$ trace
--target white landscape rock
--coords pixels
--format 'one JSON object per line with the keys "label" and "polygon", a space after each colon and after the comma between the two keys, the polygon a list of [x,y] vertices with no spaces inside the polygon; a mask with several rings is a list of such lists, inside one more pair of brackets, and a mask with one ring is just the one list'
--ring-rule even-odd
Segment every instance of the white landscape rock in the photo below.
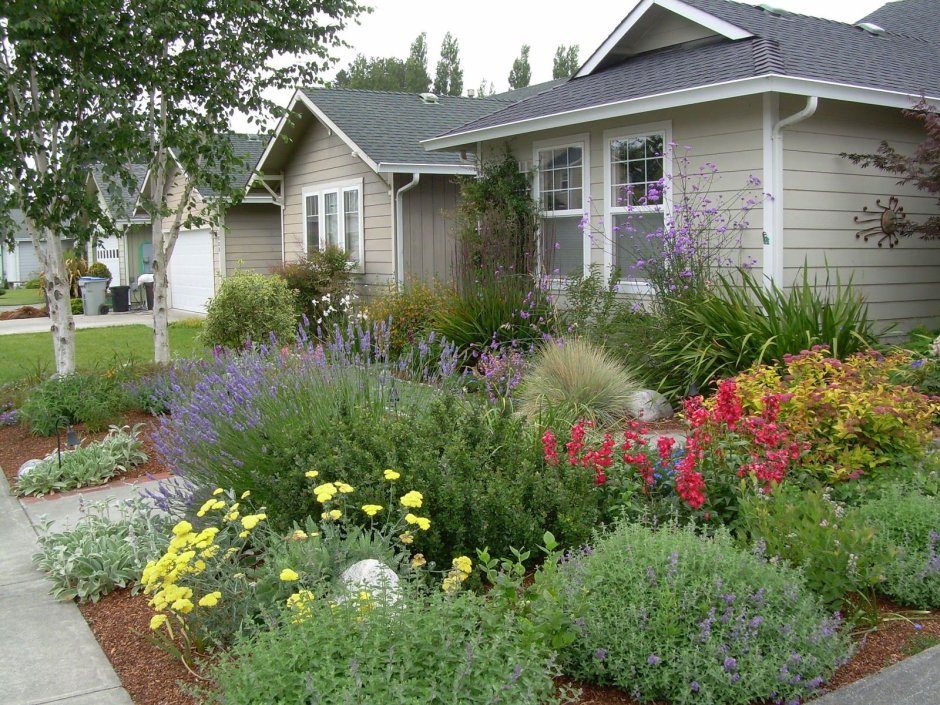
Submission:
{"label": "white landscape rock", "polygon": [[[347,596],[357,597],[360,592],[368,592],[371,598],[376,600],[383,599],[388,604],[396,604],[401,597],[401,591],[397,574],[388,566],[376,559],[366,559],[353,564],[342,573],[340,580]],[[338,601],[344,601],[341,596]]]}
{"label": "white landscape rock", "polygon": [[20,478],[24,476],[43,461],[36,459],[31,459],[24,462],[19,468],[17,472],[17,477]]}
{"label": "white landscape rock", "polygon": [[653,390],[646,389],[635,393],[628,404],[628,411],[637,419],[643,421],[657,421],[672,418],[674,414],[673,408],[663,395]]}

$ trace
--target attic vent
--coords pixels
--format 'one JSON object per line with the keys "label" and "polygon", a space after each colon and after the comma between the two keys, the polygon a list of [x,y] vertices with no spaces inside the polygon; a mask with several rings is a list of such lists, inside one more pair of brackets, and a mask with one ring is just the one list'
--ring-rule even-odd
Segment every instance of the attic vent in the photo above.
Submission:
{"label": "attic vent", "polygon": [[855,25],[855,26],[873,35],[879,36],[885,33],[885,29],[878,25],[870,22],[861,22]]}
{"label": "attic vent", "polygon": [[786,14],[785,11],[780,8],[773,6],[769,4],[765,3],[758,5],[759,9],[760,9],[775,17],[780,17]]}
{"label": "attic vent", "polygon": [[427,92],[425,93],[421,93],[420,96],[421,99],[424,104],[438,104],[439,100],[438,96],[432,93]]}

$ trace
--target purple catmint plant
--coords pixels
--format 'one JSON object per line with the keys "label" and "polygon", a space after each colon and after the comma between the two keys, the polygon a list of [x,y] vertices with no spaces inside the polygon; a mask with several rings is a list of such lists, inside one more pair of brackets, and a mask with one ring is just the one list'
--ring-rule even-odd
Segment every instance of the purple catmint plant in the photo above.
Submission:
{"label": "purple catmint plant", "polygon": [[518,348],[510,344],[506,346],[497,346],[493,349],[482,352],[475,372],[482,382],[491,402],[496,403],[509,398],[514,390],[519,384],[525,371],[529,365],[527,359]]}

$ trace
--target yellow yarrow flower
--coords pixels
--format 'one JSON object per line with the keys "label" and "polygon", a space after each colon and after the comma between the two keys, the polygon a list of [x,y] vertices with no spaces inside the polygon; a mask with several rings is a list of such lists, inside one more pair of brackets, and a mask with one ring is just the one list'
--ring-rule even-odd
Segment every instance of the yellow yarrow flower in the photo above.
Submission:
{"label": "yellow yarrow flower", "polygon": [[392,469],[386,469],[384,472],[384,479],[391,481],[395,481],[401,477],[400,473]]}
{"label": "yellow yarrow flower", "polygon": [[427,562],[425,556],[421,553],[417,553],[411,560],[411,567],[416,568],[426,565]]}
{"label": "yellow yarrow flower", "polygon": [[400,498],[400,501],[403,506],[410,508],[419,508],[422,506],[423,496],[420,492],[414,491],[410,491]]}
{"label": "yellow yarrow flower", "polygon": [[459,589],[460,581],[452,575],[448,575],[442,582],[442,588],[446,593],[450,594],[455,592]]}
{"label": "yellow yarrow flower", "polygon": [[311,479],[313,479],[319,476],[319,472],[314,470],[310,470],[306,472],[305,473],[305,477]]}
{"label": "yellow yarrow flower", "polygon": [[338,491],[338,488],[332,483],[325,483],[318,486],[313,490],[317,501],[321,503],[325,503],[333,499]]}
{"label": "yellow yarrow flower", "polygon": [[336,487],[340,493],[346,493],[346,494],[354,492],[354,488],[350,485],[346,483],[342,482],[335,482]]}
{"label": "yellow yarrow flower", "polygon": [[428,518],[416,516],[416,515],[410,513],[405,516],[405,521],[409,524],[416,525],[422,530],[428,530],[430,526],[430,521]]}
{"label": "yellow yarrow flower", "polygon": [[223,488],[219,487],[221,488],[217,488],[213,491],[213,495],[216,496],[220,495],[224,492]]}
{"label": "yellow yarrow flower", "polygon": [[229,509],[229,511],[223,516],[223,521],[230,522],[236,521],[240,515],[238,509],[240,505],[238,503],[234,503]]}
{"label": "yellow yarrow flower", "polygon": [[248,530],[254,529],[260,521],[266,520],[267,515],[263,513],[248,515],[242,517],[241,522],[244,528]]}
{"label": "yellow yarrow flower", "polygon": [[164,614],[157,614],[152,617],[150,621],[150,630],[157,630],[165,624],[167,620],[167,616]]}
{"label": "yellow yarrow flower", "polygon": [[371,517],[375,516],[379,512],[384,508],[380,505],[376,505],[370,504],[368,505],[363,505],[361,508],[364,513]]}
{"label": "yellow yarrow flower", "polygon": [[325,520],[330,520],[334,521],[339,520],[342,516],[342,511],[335,509],[321,513],[321,518]]}
{"label": "yellow yarrow flower", "polygon": [[286,582],[290,582],[299,580],[299,574],[290,568],[286,568],[281,571],[279,576],[280,580]]}
{"label": "yellow yarrow flower", "polygon": [[308,534],[304,531],[299,529],[293,532],[292,534],[287,537],[287,540],[303,540],[308,538]]}
{"label": "yellow yarrow flower", "polygon": [[243,530],[238,534],[239,538],[247,538],[249,535],[249,531],[247,530]]}
{"label": "yellow yarrow flower", "polygon": [[191,612],[194,606],[192,602],[187,598],[179,598],[170,605],[170,609],[185,614]]}
{"label": "yellow yarrow flower", "polygon": [[470,558],[466,556],[460,556],[453,559],[452,566],[465,575],[469,575],[472,571],[472,562]]}
{"label": "yellow yarrow flower", "polygon": [[414,537],[412,533],[406,531],[399,535],[399,539],[404,545],[409,545],[413,543]]}
{"label": "yellow yarrow flower", "polygon": [[199,606],[207,607],[211,608],[217,605],[223,594],[219,591],[214,591],[216,592],[209,593],[201,598],[198,602]]}
{"label": "yellow yarrow flower", "polygon": [[176,537],[182,537],[192,532],[193,528],[192,524],[190,522],[183,520],[178,523],[173,527],[172,532]]}

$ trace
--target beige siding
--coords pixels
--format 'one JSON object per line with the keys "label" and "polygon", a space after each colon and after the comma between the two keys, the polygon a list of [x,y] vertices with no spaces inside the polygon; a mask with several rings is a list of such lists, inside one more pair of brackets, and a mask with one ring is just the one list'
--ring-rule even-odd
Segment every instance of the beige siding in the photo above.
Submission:
{"label": "beige siding", "polygon": [[325,184],[362,178],[363,224],[365,245],[363,271],[357,278],[366,296],[370,287],[384,288],[394,277],[394,255],[392,237],[392,214],[390,185],[358,157],[352,155],[351,147],[317,121],[310,119],[311,125],[298,139],[285,169],[284,178],[285,207],[284,212],[284,245],[286,261],[295,261],[305,253],[303,213],[303,189]]}
{"label": "beige siding", "polygon": [[708,37],[715,36],[714,32],[697,23],[693,22],[665,9],[652,7],[652,11],[643,16],[632,28],[628,36],[633,37],[632,41],[623,48],[630,54],[637,54]]}
{"label": "beige siding", "polygon": [[[452,280],[456,257],[454,229],[454,217],[456,212],[458,189],[455,176],[446,175],[422,175],[418,186],[403,194],[403,214],[404,275],[406,280],[416,279],[426,282],[437,280],[444,282]],[[396,190],[411,181],[410,175],[396,175],[395,184]]]}
{"label": "beige siding", "polygon": [[[687,172],[696,172],[708,162],[718,166],[719,176],[711,186],[712,197],[730,200],[739,195],[750,175],[762,178],[762,99],[758,96],[703,104],[690,107],[594,122],[574,127],[543,131],[514,138],[509,145],[515,157],[531,166],[534,161],[534,142],[587,134],[589,141],[590,191],[592,198],[590,205],[592,238],[591,261],[594,266],[604,262],[603,243],[611,238],[605,226],[604,217],[606,199],[604,165],[606,145],[605,132],[629,134],[633,129],[669,124],[673,141],[677,143],[676,154],[678,158],[688,158]],[[742,234],[742,247],[737,250],[738,263],[753,257],[759,269],[762,258],[761,229],[762,216],[759,207],[749,218],[750,228]],[[505,142],[486,143],[483,153],[489,158],[497,158],[502,154]],[[759,188],[753,193],[759,196]]]}
{"label": "beige siding", "polygon": [[[169,230],[173,223],[185,190],[185,176],[173,165],[168,175],[165,191],[166,203],[169,213],[163,220],[164,230]],[[191,197],[188,209],[184,210],[183,217],[184,222],[189,213],[200,215],[206,207],[200,195],[194,191]]]}
{"label": "beige siding", "polygon": [[281,264],[282,254],[281,249],[280,208],[272,204],[242,204],[230,208],[225,214],[224,252],[225,256],[225,273],[227,277],[238,270],[247,270],[266,274]]}
{"label": "beige siding", "polygon": [[[878,235],[866,243],[855,235],[864,226],[855,222],[854,217],[866,218],[862,207],[877,211],[876,199],[884,203],[895,194],[913,222],[937,212],[936,199],[910,186],[897,186],[897,178],[872,168],[862,169],[839,155],[843,152],[873,153],[883,139],[902,152],[910,152],[923,137],[919,124],[903,117],[897,110],[822,100],[815,116],[786,130],[784,137],[784,174],[785,282],[790,283],[799,273],[805,261],[812,275],[823,281],[827,262],[831,273],[860,286],[873,318],[896,325],[895,333],[902,333],[919,323],[940,324],[940,244],[907,237],[894,249],[877,246]],[[802,105],[796,102],[782,106],[781,114],[788,114]]]}

